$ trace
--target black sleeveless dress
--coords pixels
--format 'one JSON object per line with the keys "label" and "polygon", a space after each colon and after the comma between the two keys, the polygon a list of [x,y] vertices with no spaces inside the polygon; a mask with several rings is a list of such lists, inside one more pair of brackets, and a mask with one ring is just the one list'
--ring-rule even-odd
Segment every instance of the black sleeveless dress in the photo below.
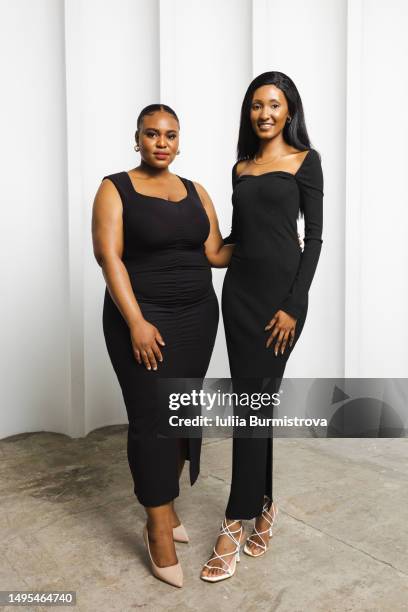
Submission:
{"label": "black sleeveless dress", "polygon": [[[274,392],[278,390],[289,358],[303,330],[308,308],[308,294],[321,252],[323,213],[323,177],[320,158],[316,150],[310,149],[296,174],[283,171],[266,172],[260,175],[237,175],[235,163],[232,173],[233,193],[232,199],[233,207],[231,234],[224,240],[225,244],[236,244],[223,284],[222,307],[228,354],[234,392],[241,393]],[[265,494],[272,500],[272,436],[259,439],[255,431],[243,431],[244,438],[233,438],[233,464],[231,492],[225,516],[234,519],[249,519],[261,514]],[[285,311],[297,319],[294,342],[290,348],[288,343],[285,351],[275,356],[274,343],[267,350],[266,341],[270,333],[263,330],[278,309]],[[297,221],[299,210],[304,214],[305,227],[304,250],[298,244]]]}
{"label": "black sleeveless dress", "polygon": [[[128,272],[134,293],[145,319],[157,327],[167,345],[161,348],[163,359],[155,372],[137,363],[132,348],[129,328],[106,287],[103,312],[103,328],[107,349],[121,388],[129,420],[128,439],[128,460],[134,483],[134,492],[141,504],[150,507],[167,503],[179,495],[178,471],[178,440],[174,438],[161,438],[153,433],[160,417],[156,389],[158,377],[189,378],[204,378],[207,371],[215,340],[219,317],[219,307],[212,283],[212,272],[204,251],[204,243],[209,233],[210,226],[208,217],[193,183],[187,179],[179,177],[188,192],[180,202],[171,202],[162,198],[137,193],[127,171],[103,177],[113,182],[121,197],[123,208],[124,249],[122,259]],[[188,458],[190,462],[190,483],[194,483],[198,476],[201,445],[201,438],[190,438],[188,442]]]}

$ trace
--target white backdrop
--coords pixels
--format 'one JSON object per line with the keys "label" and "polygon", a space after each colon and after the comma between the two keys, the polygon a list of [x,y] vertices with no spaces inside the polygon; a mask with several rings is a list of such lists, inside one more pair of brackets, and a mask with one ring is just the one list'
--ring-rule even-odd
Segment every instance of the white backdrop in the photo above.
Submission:
{"label": "white backdrop", "polygon": [[[28,431],[49,430],[79,437],[100,426],[127,421],[121,393],[107,354],[102,331],[103,275],[92,254],[91,216],[93,197],[103,175],[133,167],[139,162],[132,145],[137,115],[144,105],[158,101],[173,105],[181,120],[181,154],[172,170],[206,186],[215,203],[224,235],[229,232],[231,212],[231,174],[243,95],[252,78],[266,69],[287,72],[300,89],[313,146],[321,152],[325,182],[323,250],[311,291],[308,317],[302,337],[287,366],[286,377],[407,377],[408,339],[405,323],[408,288],[406,231],[408,215],[405,181],[407,120],[403,105],[408,93],[406,73],[408,10],[405,0],[389,0],[385,8],[381,0],[294,0],[289,4],[271,0],[27,0],[0,0],[2,91],[1,134],[3,216],[2,251],[2,404],[0,437]],[[229,374],[222,323],[207,376],[221,377]],[[213,271],[214,283],[219,297],[224,271]]]}

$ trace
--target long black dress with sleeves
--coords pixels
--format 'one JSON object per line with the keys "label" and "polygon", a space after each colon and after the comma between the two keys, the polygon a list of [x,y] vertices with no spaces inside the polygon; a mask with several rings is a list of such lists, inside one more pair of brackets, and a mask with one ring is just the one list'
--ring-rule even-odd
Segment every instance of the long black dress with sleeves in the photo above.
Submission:
{"label": "long black dress with sleeves", "polygon": [[[233,210],[231,234],[223,240],[225,244],[235,244],[231,261],[225,276],[222,295],[222,308],[232,381],[251,377],[255,380],[272,377],[278,379],[283,376],[286,363],[298,340],[304,325],[308,308],[308,294],[321,253],[323,214],[323,174],[319,155],[316,150],[310,148],[297,172],[273,171],[258,175],[236,174],[236,163],[233,168]],[[234,448],[232,489],[227,514],[229,518],[250,518],[260,513],[264,494],[272,495],[272,477],[269,464],[272,450],[264,445],[269,440],[234,439]],[[264,329],[279,308],[297,319],[293,345],[275,357],[274,342],[267,350],[266,341],[270,333]],[[297,222],[299,211],[304,214],[305,232],[303,253],[298,243]]]}
{"label": "long black dress with sleeves", "polygon": [[[231,235],[224,239],[224,244],[235,243],[235,248],[224,280],[222,302],[232,376],[277,376],[283,373],[285,364],[291,351],[286,351],[282,357],[275,357],[272,349],[265,349],[267,334],[263,329],[278,309],[282,309],[297,319],[295,343],[299,336],[305,320],[308,306],[308,293],[318,262],[322,244],[323,198],[323,178],[320,160],[316,151],[311,149],[296,174],[283,171],[273,171],[258,175],[236,175],[236,163],[233,169],[233,217]],[[299,246],[297,231],[297,219],[299,210],[304,214],[305,226],[304,251]]]}

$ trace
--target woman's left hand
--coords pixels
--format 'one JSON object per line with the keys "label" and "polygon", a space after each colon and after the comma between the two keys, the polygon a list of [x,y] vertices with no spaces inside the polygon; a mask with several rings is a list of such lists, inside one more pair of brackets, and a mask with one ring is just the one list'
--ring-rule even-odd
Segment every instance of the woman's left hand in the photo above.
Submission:
{"label": "woman's left hand", "polygon": [[276,336],[277,338],[274,349],[275,355],[276,357],[281,349],[281,355],[285,351],[287,344],[291,347],[294,341],[296,324],[297,320],[283,310],[278,310],[265,328],[265,331],[273,330],[266,343],[266,348],[269,348]]}

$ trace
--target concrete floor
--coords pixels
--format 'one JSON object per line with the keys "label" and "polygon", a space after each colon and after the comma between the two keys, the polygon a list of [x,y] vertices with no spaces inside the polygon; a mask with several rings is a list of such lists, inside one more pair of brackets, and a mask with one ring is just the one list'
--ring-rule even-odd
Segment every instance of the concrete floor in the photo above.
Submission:
{"label": "concrete floor", "polygon": [[[184,568],[185,584],[182,590],[170,587],[151,577],[141,536],[145,512],[135,501],[126,456],[126,426],[113,426],[92,432],[87,438],[74,440],[62,435],[47,433],[24,434],[0,440],[1,527],[0,590],[76,590],[78,605],[74,609],[86,612],[143,610],[150,611],[194,611],[217,610],[314,612],[379,611],[393,612],[408,610],[408,439],[274,439],[274,496],[280,510],[271,547],[264,559],[252,559],[244,555],[233,578],[218,584],[208,584],[199,579],[198,574],[213,545],[227,500],[230,471],[231,440],[207,440],[203,449],[201,476],[192,490],[184,477],[177,509],[190,534],[192,544],[178,546],[179,558]],[[56,608],[8,607],[3,610],[40,610]]]}

